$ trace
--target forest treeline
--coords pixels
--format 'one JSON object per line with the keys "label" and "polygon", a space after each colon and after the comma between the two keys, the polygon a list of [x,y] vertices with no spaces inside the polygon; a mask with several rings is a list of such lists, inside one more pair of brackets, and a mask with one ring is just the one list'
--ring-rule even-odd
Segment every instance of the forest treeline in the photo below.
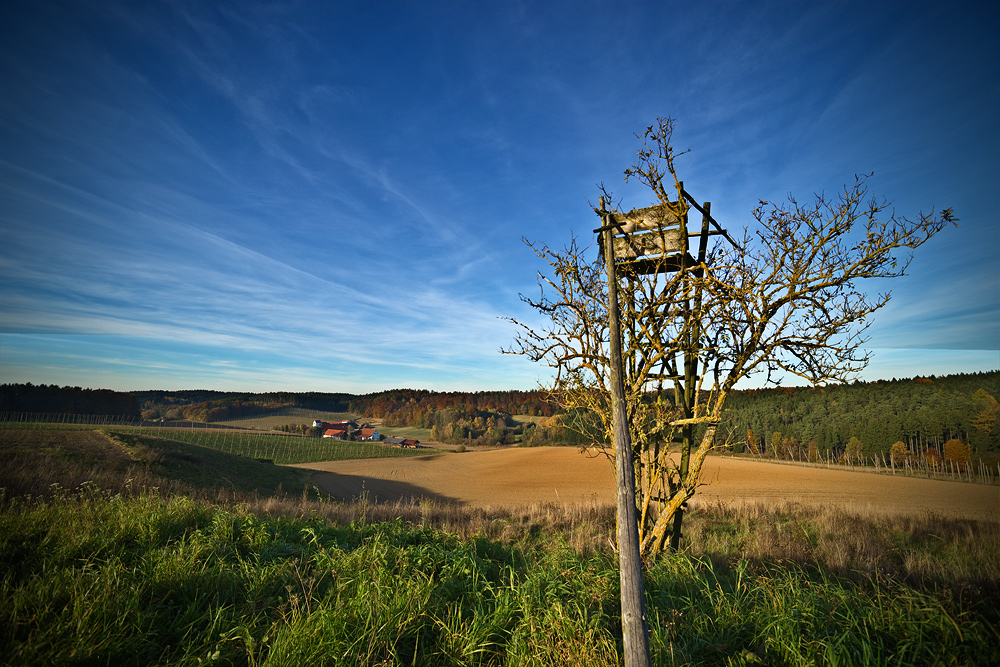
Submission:
{"label": "forest treeline", "polygon": [[896,443],[901,443],[911,455],[922,455],[931,449],[939,451],[950,440],[961,440],[977,453],[1000,451],[1000,402],[1000,370],[980,373],[848,384],[813,388],[804,387],[774,388],[734,392],[727,403],[728,413],[723,434],[736,452],[748,451],[787,458],[808,458],[810,451],[824,458],[831,453],[842,456],[850,444],[866,456],[887,455]]}
{"label": "forest treeline", "polygon": [[[552,417],[555,413],[555,407],[546,400],[547,393],[543,391],[491,391],[469,392],[433,392],[425,390],[398,389],[354,397],[350,404],[350,411],[370,417],[383,419],[392,414],[415,415],[421,412],[438,411],[460,405],[468,406],[472,410],[537,417]],[[413,417],[402,417],[409,422],[415,421]]]}
{"label": "forest treeline", "polygon": [[[1000,370],[982,373],[871,382],[861,382],[823,387],[788,387],[735,391],[728,401],[726,418],[719,431],[717,443],[734,451],[791,459],[887,456],[898,442],[914,457],[943,452],[945,444],[956,439],[967,444],[972,453],[1000,452]],[[514,392],[440,393],[417,390],[396,390],[359,397],[351,401],[350,412],[382,420],[385,426],[410,426],[431,429],[435,441],[481,444],[584,444],[585,438],[568,426],[589,423],[585,416],[565,414],[546,402],[545,392]],[[528,424],[514,422],[511,415],[527,415],[537,418]]]}
{"label": "forest treeline", "polygon": [[136,418],[140,417],[140,406],[136,397],[128,393],[110,390],[51,385],[36,385],[29,383],[0,385],[0,413],[21,413],[75,415],[99,415],[115,417]]}
{"label": "forest treeline", "polygon": [[[734,391],[727,404],[726,418],[719,431],[718,443],[734,450],[787,458],[842,457],[849,447],[866,456],[887,455],[898,442],[912,455],[923,455],[931,448],[940,451],[950,440],[960,440],[976,453],[1000,452],[1000,370],[980,373],[848,384],[823,387],[795,387]],[[50,385],[0,384],[0,412],[86,414],[213,422],[268,414],[292,407],[323,412],[349,412],[365,418],[381,419],[384,426],[404,426],[430,429],[432,439],[443,442],[482,444],[584,444],[584,438],[565,425],[587,423],[586,416],[566,414],[547,401],[545,391],[434,392],[425,390],[399,389],[363,395],[316,392],[223,392],[206,390],[121,392]],[[532,418],[512,419],[515,414]]]}
{"label": "forest treeline", "polygon": [[193,390],[173,391],[151,390],[132,392],[141,406],[143,419],[187,420],[207,422],[217,422],[265,415],[289,408],[299,408],[324,412],[346,412],[353,395],[340,393],[306,392],[301,393],[289,392],[252,393],[248,392],[225,392],[209,390]]}

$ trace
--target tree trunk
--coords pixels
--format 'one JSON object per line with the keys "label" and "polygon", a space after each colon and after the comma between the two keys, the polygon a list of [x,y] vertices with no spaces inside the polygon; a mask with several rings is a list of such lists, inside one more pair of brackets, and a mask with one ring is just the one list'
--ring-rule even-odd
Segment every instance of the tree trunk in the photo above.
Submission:
{"label": "tree trunk", "polygon": [[641,546],[644,552],[648,554],[656,553],[658,549],[665,541],[667,530],[673,527],[675,514],[694,494],[697,488],[701,473],[701,469],[714,441],[717,425],[709,424],[698,448],[692,455],[690,459],[690,467],[687,477],[678,487],[666,504],[660,508],[661,512],[654,525],[644,537]]}
{"label": "tree trunk", "polygon": [[[690,469],[690,453],[692,445],[692,429],[689,425],[683,428],[681,459],[679,473],[680,486],[682,490],[686,485]],[[679,550],[682,533],[683,516],[686,508],[686,500],[675,509],[671,528],[669,544],[670,550],[675,552]],[[690,414],[685,414],[685,417],[690,417]]]}

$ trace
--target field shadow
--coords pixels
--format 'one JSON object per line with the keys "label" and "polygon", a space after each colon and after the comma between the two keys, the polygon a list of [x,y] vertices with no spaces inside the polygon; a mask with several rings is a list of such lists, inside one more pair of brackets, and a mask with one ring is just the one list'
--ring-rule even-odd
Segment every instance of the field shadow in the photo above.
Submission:
{"label": "field shadow", "polygon": [[352,501],[367,495],[369,500],[378,503],[394,503],[419,499],[428,499],[439,503],[458,506],[464,506],[465,502],[453,497],[431,491],[423,487],[402,481],[375,479],[358,475],[351,475],[322,471],[314,471],[311,478],[312,483],[322,491],[340,501]]}

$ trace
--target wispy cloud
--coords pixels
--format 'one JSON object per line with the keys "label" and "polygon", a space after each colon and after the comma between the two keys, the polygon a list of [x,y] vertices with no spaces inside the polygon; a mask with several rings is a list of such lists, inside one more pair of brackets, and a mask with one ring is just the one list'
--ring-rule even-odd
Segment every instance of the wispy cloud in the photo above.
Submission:
{"label": "wispy cloud", "polygon": [[[497,314],[491,308],[423,285],[395,286],[392,293],[339,283],[272,258],[181,220],[140,212],[88,195],[85,207],[50,197],[33,201],[79,219],[110,224],[109,219],[130,219],[134,231],[110,244],[67,233],[58,242],[71,250],[56,273],[33,267],[39,256],[9,260],[6,270],[32,286],[27,293],[6,293],[3,322],[5,331],[53,331],[114,334],[258,351],[275,350],[293,358],[423,368],[446,367],[456,361],[493,353],[504,341],[497,340]],[[22,247],[42,250],[51,231],[23,227],[18,230]],[[70,196],[79,194],[72,188],[43,178],[48,187],[60,188]],[[456,330],[468,335],[455,340]]]}

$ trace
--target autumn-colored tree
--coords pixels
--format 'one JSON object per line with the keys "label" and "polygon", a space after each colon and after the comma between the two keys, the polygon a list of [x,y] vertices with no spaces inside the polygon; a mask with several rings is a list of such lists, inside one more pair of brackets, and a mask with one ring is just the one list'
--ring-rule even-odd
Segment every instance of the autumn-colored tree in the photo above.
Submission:
{"label": "autumn-colored tree", "polygon": [[769,444],[769,452],[772,457],[776,458],[780,458],[782,451],[783,434],[777,431],[772,434]]}
{"label": "autumn-colored tree", "polygon": [[782,453],[787,459],[796,460],[799,453],[799,443],[798,439],[792,436],[784,436],[781,440],[781,445]]}
{"label": "autumn-colored tree", "polygon": [[962,440],[957,438],[953,438],[944,443],[943,450],[944,460],[953,463],[960,469],[964,469],[972,456],[972,452],[968,444]]}
{"label": "autumn-colored tree", "polygon": [[909,457],[909,452],[905,443],[901,441],[897,441],[890,447],[890,456],[893,463],[897,465],[905,463]]}
{"label": "autumn-colored tree", "polygon": [[[773,385],[788,375],[817,385],[852,380],[870,361],[863,347],[870,316],[889,302],[888,292],[870,298],[861,286],[865,279],[904,276],[912,252],[954,219],[950,209],[911,220],[895,214],[887,201],[870,196],[867,177],[858,177],[834,196],[818,195],[807,204],[790,197],[786,203],[761,202],[753,212],[754,223],[736,244],[728,234],[709,234],[710,209],[691,198],[676,170],[672,119],[660,119],[643,133],[636,163],[625,171],[626,181],[634,179],[647,186],[655,199],[652,216],[670,222],[687,231],[689,212],[700,211],[706,247],[705,262],[672,259],[665,257],[642,260],[657,265],[647,272],[623,266],[607,272],[604,258],[573,239],[563,250],[527,243],[551,269],[549,275],[539,274],[540,295],[521,299],[544,317],[544,324],[512,321],[521,328],[508,352],[547,364],[555,371],[548,397],[559,407],[590,418],[571,423],[613,460],[614,420],[609,324],[610,285],[622,296],[614,304],[621,312],[623,402],[635,473],[637,521],[642,551],[648,556],[679,543],[683,510],[698,488],[704,459],[713,448],[726,403],[737,382],[753,375]],[[602,185],[600,194],[612,209],[599,208],[602,230],[621,227],[629,216]],[[671,456],[671,442],[680,442],[679,461]],[[685,253],[689,237],[681,234]]]}
{"label": "autumn-colored tree", "polygon": [[928,447],[924,454],[924,458],[928,466],[933,467],[939,466],[942,460],[941,456],[936,447]]}

